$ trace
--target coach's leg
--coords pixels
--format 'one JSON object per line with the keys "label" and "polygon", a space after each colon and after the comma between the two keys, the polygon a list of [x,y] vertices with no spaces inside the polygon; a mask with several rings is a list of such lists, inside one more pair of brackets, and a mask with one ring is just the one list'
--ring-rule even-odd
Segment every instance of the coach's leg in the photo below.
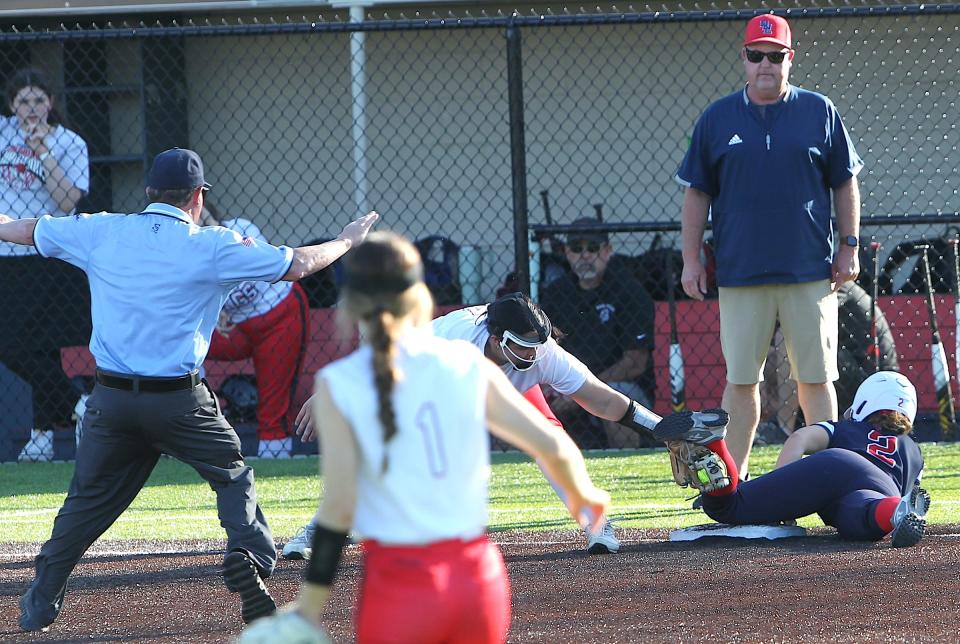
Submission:
{"label": "coach's leg", "polygon": [[749,465],[749,457],[760,414],[759,384],[777,319],[776,301],[773,294],[774,286],[719,288],[721,344],[727,367],[727,382],[720,405],[730,414],[726,440],[729,451],[737,465],[741,477],[747,477]]}
{"label": "coach's leg", "polygon": [[787,351],[791,365],[791,376],[798,384],[798,398],[807,426],[822,421],[836,421],[838,412],[836,392],[833,383],[839,376],[837,361],[838,319],[838,308],[836,295],[832,292],[828,279],[807,283],[785,286],[779,292],[780,319]]}
{"label": "coach's leg", "polygon": [[157,462],[158,454],[148,446],[119,397],[126,394],[97,386],[88,400],[83,423],[83,438],[78,447],[74,473],[67,497],[55,520],[51,536],[41,549],[36,559],[36,578],[23,600],[26,610],[20,626],[42,628],[54,620],[62,607],[68,577],[76,564],[92,543],[108,529],[138,494]]}
{"label": "coach's leg", "polygon": [[799,406],[803,409],[805,424],[810,425],[819,422],[837,420],[837,401],[835,389],[832,382],[822,383],[809,383],[797,382]]}
{"label": "coach's leg", "polygon": [[728,447],[742,477],[746,476],[749,466],[749,457],[755,432],[759,421],[760,400],[758,384],[739,385],[728,382],[724,390],[721,407],[729,413],[729,419],[726,439]]}
{"label": "coach's leg", "polygon": [[[274,568],[277,556],[272,534],[257,501],[253,470],[244,463],[237,434],[222,414],[210,387],[205,382],[191,390],[166,394],[141,394],[141,399],[150,396],[150,402],[145,404],[144,423],[156,448],[193,467],[209,484],[217,496],[218,517],[227,534],[227,551],[242,550],[249,554],[263,577],[269,576]],[[172,408],[179,408],[179,413],[171,413]]]}

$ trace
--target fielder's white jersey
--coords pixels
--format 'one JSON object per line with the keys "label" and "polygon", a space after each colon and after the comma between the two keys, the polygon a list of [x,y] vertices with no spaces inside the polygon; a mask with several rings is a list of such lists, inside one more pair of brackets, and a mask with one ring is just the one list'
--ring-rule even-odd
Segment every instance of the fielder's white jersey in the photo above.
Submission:
{"label": "fielder's white jersey", "polygon": [[[551,386],[559,393],[565,395],[573,394],[581,388],[589,375],[589,370],[584,364],[559,346],[551,337],[539,350],[539,358],[531,370],[519,371],[509,364],[500,367],[517,390],[524,393],[536,384],[545,384]],[[434,333],[438,337],[466,340],[483,350],[490,335],[486,325],[486,305],[480,305],[454,311],[435,319],[432,324]]]}
{"label": "fielder's white jersey", "polygon": [[[398,431],[385,446],[374,380],[371,348],[367,345],[323,368],[317,377],[325,379],[335,404],[353,429],[361,456],[357,501],[353,530],[363,538],[394,545],[424,544],[455,538],[472,539],[486,530],[490,448],[485,413],[488,380],[480,367],[486,359],[476,348],[465,342],[435,338],[428,328],[406,332],[398,341],[397,364],[403,379],[395,385],[392,397]],[[387,471],[381,470],[387,457]]]}
{"label": "fielder's white jersey", "polygon": [[[229,316],[231,324],[236,324],[267,313],[275,307],[285,298],[289,295],[293,287],[293,282],[281,280],[273,283],[261,281],[244,281],[231,291],[223,309]],[[260,229],[251,221],[241,218],[223,220],[220,225],[236,232],[245,238],[250,238],[261,242],[268,243]]]}

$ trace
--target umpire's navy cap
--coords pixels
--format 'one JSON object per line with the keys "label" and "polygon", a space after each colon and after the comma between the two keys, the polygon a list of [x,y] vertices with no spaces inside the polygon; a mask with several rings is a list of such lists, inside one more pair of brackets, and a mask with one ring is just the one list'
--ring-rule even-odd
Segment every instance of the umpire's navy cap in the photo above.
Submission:
{"label": "umpire's navy cap", "polygon": [[204,171],[202,161],[197,153],[189,149],[173,148],[156,155],[147,178],[147,187],[162,190],[178,190],[193,189],[201,186],[208,189],[212,186],[204,181]]}

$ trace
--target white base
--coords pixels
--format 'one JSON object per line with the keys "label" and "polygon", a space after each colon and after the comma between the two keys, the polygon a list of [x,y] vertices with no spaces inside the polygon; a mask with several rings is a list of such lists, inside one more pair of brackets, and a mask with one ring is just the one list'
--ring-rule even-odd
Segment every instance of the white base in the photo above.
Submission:
{"label": "white base", "polygon": [[706,537],[716,537],[750,539],[766,539],[771,540],[806,536],[806,529],[798,526],[774,525],[735,525],[712,523],[672,531],[670,535],[670,541],[691,541]]}

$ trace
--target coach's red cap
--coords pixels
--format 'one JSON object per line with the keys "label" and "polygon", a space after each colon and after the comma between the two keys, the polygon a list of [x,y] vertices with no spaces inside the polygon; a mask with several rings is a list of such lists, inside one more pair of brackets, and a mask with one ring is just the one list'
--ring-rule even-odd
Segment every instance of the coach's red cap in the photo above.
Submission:
{"label": "coach's red cap", "polygon": [[747,25],[744,40],[744,46],[759,43],[769,43],[792,49],[791,31],[787,20],[782,17],[770,14],[765,14],[752,18]]}

